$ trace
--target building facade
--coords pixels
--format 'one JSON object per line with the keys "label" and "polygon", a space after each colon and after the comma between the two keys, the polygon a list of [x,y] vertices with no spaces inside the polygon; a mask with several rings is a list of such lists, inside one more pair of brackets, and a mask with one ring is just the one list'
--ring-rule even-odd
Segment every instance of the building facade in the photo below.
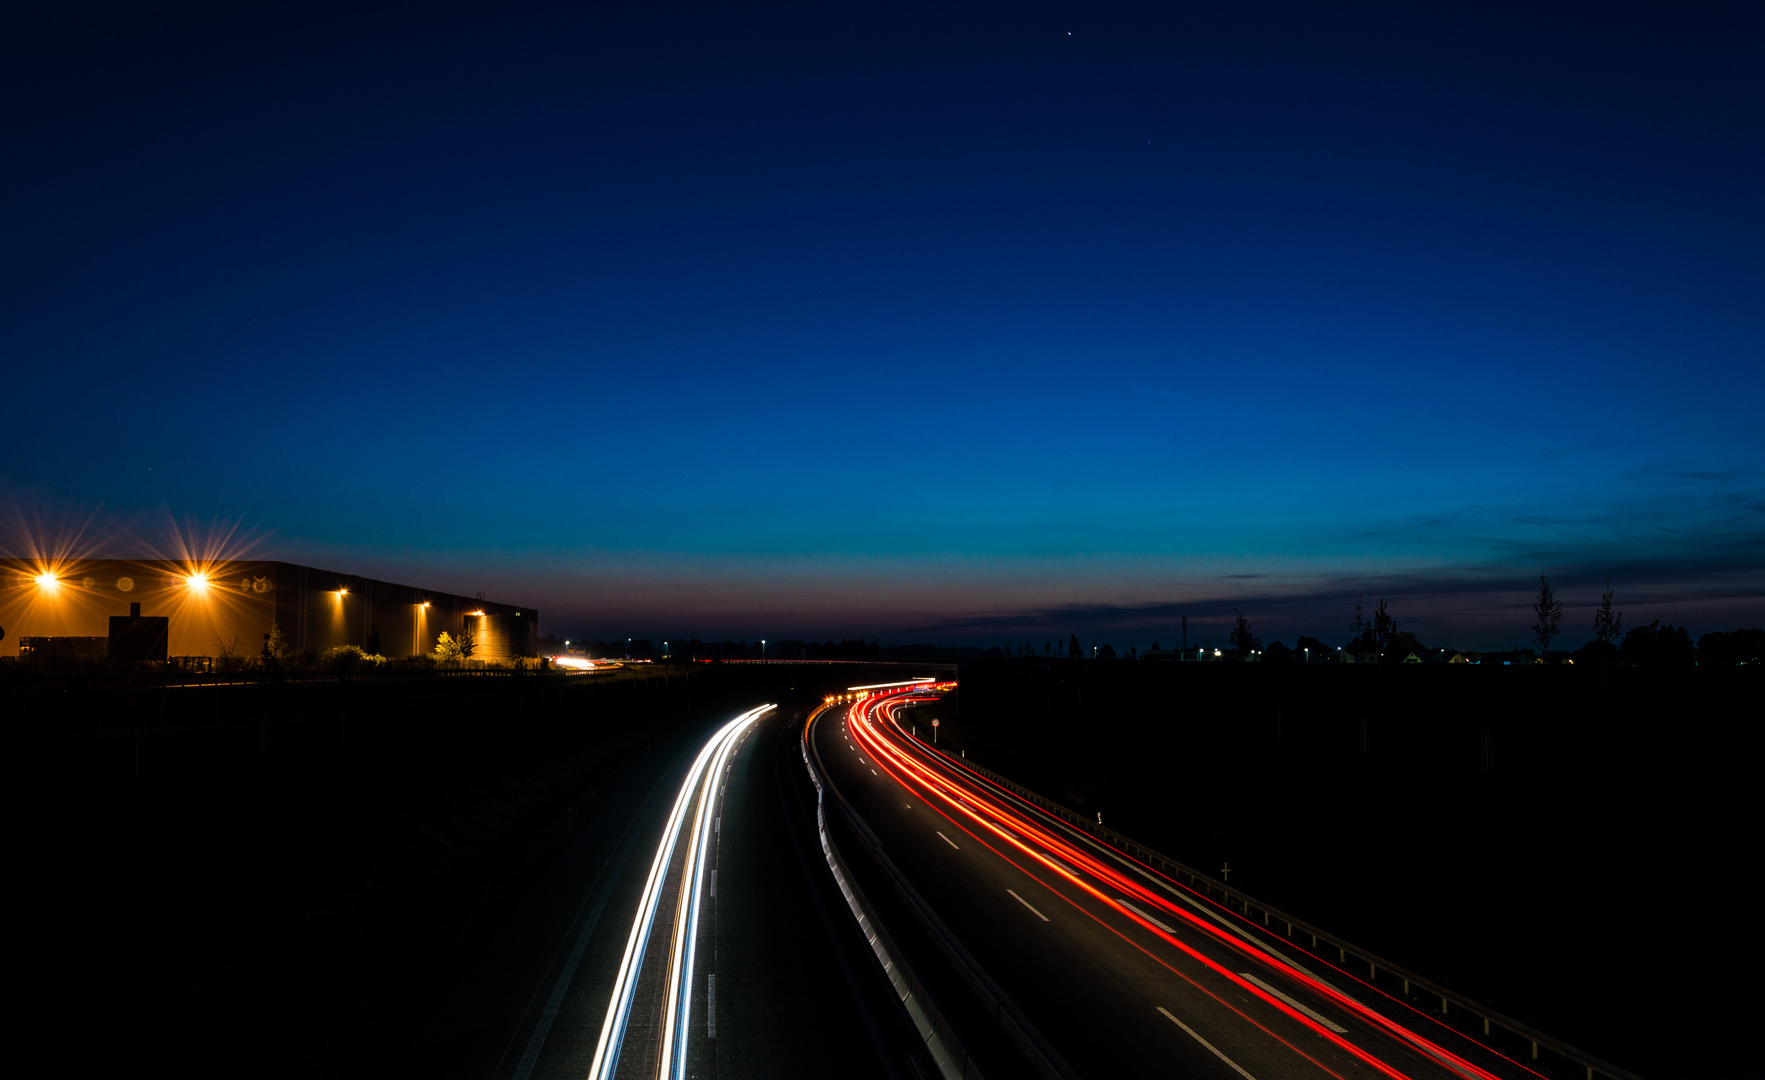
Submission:
{"label": "building facade", "polygon": [[55,652],[56,642],[105,637],[111,616],[127,616],[137,603],[140,616],[167,618],[166,652],[173,657],[256,656],[274,624],[292,652],[319,652],[351,644],[367,651],[377,638],[378,652],[394,658],[431,652],[441,633],[471,632],[478,643],[473,659],[503,660],[532,654],[539,639],[537,611],[530,606],[512,605],[279,561],[224,561],[200,566],[173,560],[87,559],[46,566],[33,560],[0,559],[0,653],[29,655],[33,649]]}

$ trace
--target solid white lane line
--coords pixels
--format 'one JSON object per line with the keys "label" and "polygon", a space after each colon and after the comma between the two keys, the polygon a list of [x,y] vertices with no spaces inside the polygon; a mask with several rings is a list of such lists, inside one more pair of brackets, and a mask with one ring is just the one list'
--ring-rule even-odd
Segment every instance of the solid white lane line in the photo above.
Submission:
{"label": "solid white lane line", "polygon": [[1015,899],[1044,922],[1049,922],[1048,917],[1044,915],[1032,905],[1013,890],[1007,889],[1006,891]]}
{"label": "solid white lane line", "polygon": [[1174,934],[1176,931],[1170,926],[1159,920],[1139,907],[1124,900],[1120,900],[1121,905],[1165,932]]}
{"label": "solid white lane line", "polygon": [[954,849],[960,850],[957,844],[940,831],[935,830],[940,837],[941,838]]}
{"label": "solid white lane line", "polygon": [[1158,1006],[1158,1011],[1165,1016],[1223,1062],[1247,1080],[1256,1079],[1244,1069],[1162,1006]]}
{"label": "solid white lane line", "polygon": [[1331,1030],[1339,1034],[1346,1033],[1347,1029],[1249,972],[1241,972],[1240,976]]}

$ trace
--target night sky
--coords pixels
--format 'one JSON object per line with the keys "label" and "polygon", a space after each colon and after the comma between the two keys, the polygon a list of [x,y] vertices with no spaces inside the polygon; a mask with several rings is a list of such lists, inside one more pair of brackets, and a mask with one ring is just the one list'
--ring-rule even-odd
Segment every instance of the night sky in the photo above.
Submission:
{"label": "night sky", "polygon": [[1263,638],[1344,640],[1354,595],[1380,596],[1431,645],[1522,643],[1538,573],[1563,590],[1572,648],[1608,574],[1628,624],[1660,617],[1702,631],[1765,623],[1765,9],[1756,4],[1626,5],[879,5],[802,5],[43,5],[11,12],[0,40],[0,351],[7,397],[0,473],[13,550],[85,529],[77,545],[167,550],[171,522],[244,551],[538,605],[549,633],[601,636],[852,637],[986,644],[1076,632],[1124,645],[1174,639],[1181,614],[1205,637],[1241,607]]}

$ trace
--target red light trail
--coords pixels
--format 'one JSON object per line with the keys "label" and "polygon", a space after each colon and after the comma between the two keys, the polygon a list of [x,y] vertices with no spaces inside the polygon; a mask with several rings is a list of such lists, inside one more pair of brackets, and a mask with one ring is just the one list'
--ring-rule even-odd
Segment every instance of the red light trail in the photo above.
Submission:
{"label": "red light trail", "polygon": [[[1113,926],[1071,893],[1074,889],[1229,982],[1240,994],[1249,995],[1362,1063],[1395,1080],[1407,1080],[1406,1074],[1269,989],[1223,965],[1133,905],[1144,904],[1212,944],[1245,956],[1364,1022],[1368,1027],[1470,1080],[1498,1080],[1496,1075],[1382,1013],[1248,937],[1239,937],[1043,826],[1029,814],[1040,814],[1023,799],[998,787],[902,729],[895,714],[904,706],[937,700],[925,691],[946,689],[950,683],[867,693],[845,708],[846,727],[876,765],[955,827],[1141,952],[1331,1075],[1339,1075],[1321,1062]],[[1138,871],[1172,890],[1190,891],[1134,859]],[[804,730],[808,739],[815,720],[833,708],[831,704],[818,711]],[[1530,1075],[1539,1074],[1517,1062],[1496,1054]],[[1403,1003],[1420,1018],[1426,1015]],[[1062,890],[1049,877],[1069,887]]]}

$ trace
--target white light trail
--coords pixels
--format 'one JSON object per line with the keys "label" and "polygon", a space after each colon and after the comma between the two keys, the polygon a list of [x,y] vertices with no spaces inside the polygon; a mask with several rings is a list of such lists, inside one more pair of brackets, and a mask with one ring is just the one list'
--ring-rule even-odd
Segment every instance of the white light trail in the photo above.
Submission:
{"label": "white light trail", "polygon": [[[677,796],[660,841],[625,948],[591,1066],[589,1080],[611,1080],[616,1069],[644,955],[660,903],[664,881],[688,813],[697,798],[698,811],[679,898],[668,992],[669,1016],[664,1018],[663,1067],[673,1055],[684,1063],[686,1018],[691,995],[679,993],[684,958],[684,976],[690,981],[692,942],[697,927],[697,900],[702,879],[702,852],[708,828],[707,805],[716,791],[721,771],[740,735],[749,725],[776,706],[765,705],[741,714],[716,732],[698,753]],[[659,1074],[664,1076],[679,1075],[679,1065]]]}

